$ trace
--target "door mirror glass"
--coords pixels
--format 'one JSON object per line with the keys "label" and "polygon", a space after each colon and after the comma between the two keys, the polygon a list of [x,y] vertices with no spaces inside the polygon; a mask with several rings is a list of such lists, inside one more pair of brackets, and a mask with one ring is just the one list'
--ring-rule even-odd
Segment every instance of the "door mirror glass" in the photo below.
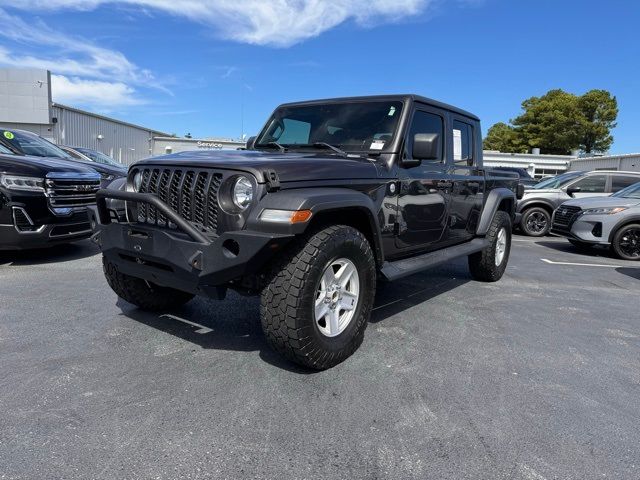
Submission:
{"label": "door mirror glass", "polygon": [[435,160],[439,159],[440,145],[439,147],[440,137],[438,134],[432,133],[424,134],[426,133],[419,133],[414,135],[412,153],[413,151],[413,158],[419,160]]}

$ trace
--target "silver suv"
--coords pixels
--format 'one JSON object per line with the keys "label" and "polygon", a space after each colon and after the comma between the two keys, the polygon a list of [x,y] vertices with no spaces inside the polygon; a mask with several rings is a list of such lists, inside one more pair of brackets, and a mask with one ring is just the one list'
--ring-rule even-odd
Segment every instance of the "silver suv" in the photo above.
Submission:
{"label": "silver suv", "polygon": [[595,197],[571,200],[564,203],[553,213],[552,233],[567,237],[571,243],[578,247],[585,247],[593,245],[605,245],[610,246],[612,250],[618,257],[628,260],[640,260],[640,181],[606,198]]}
{"label": "silver suv", "polygon": [[545,180],[526,190],[524,195],[517,205],[517,213],[521,214],[519,225],[522,232],[526,235],[537,237],[545,236],[549,231],[551,226],[551,217],[555,209],[567,200],[598,196],[607,196],[640,181],[640,172],[632,172],[600,170],[589,172],[570,172]]}

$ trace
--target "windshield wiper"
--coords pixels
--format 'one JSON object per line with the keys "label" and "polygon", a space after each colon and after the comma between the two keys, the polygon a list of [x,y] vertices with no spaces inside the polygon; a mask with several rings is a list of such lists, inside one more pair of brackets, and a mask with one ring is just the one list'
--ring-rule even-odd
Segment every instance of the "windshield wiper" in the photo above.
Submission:
{"label": "windshield wiper", "polygon": [[348,153],[335,146],[325,142],[315,142],[310,144],[303,144],[295,145],[295,147],[309,148],[324,149],[331,150],[336,153],[342,156],[347,157]]}

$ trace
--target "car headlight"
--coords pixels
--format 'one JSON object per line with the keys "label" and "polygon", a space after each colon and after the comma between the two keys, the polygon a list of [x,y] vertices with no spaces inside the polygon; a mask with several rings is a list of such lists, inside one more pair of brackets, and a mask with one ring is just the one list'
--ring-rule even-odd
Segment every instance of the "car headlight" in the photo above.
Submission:
{"label": "car headlight", "polygon": [[100,175],[102,180],[105,181],[110,181],[114,179],[115,177],[116,176],[109,174],[103,173],[101,174]]}
{"label": "car headlight", "polygon": [[12,190],[33,191],[44,192],[44,179],[35,177],[7,175],[0,175],[0,184],[6,188]]}
{"label": "car headlight", "polygon": [[597,208],[587,209],[583,210],[582,214],[585,215],[608,214],[616,214],[621,212],[627,209],[629,207],[605,207],[603,208]]}
{"label": "car headlight", "polygon": [[239,176],[235,181],[233,186],[232,193],[232,198],[233,202],[239,209],[244,210],[250,205],[253,199],[254,192],[252,183],[247,177],[243,176]]}

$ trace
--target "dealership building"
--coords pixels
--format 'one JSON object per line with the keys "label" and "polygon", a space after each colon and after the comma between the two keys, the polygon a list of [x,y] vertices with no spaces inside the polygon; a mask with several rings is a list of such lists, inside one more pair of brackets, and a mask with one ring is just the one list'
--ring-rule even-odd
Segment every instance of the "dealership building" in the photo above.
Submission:
{"label": "dealership building", "polygon": [[150,156],[189,150],[204,150],[237,149],[245,143],[226,139],[203,139],[179,138],[167,133],[52,102],[50,71],[38,69],[0,69],[0,129],[20,129],[33,132],[57,144],[90,148],[104,153],[126,165]]}

